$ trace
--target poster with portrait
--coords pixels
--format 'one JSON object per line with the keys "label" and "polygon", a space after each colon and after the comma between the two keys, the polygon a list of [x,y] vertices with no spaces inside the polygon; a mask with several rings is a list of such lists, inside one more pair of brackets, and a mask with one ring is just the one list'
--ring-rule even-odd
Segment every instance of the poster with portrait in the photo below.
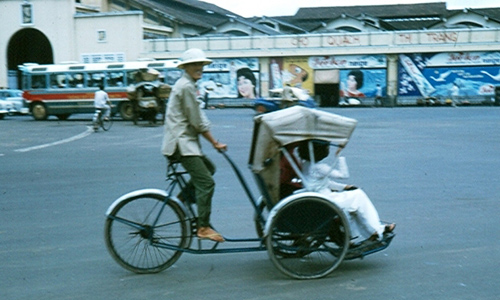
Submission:
{"label": "poster with portrait", "polygon": [[386,69],[340,69],[340,97],[353,98],[375,97],[377,95],[377,91],[380,91],[381,96],[385,96],[387,77],[387,73]]}
{"label": "poster with portrait", "polygon": [[214,59],[210,65],[205,66],[202,78],[198,83],[200,97],[204,97],[207,92],[210,98],[242,98],[253,99],[259,96],[259,60],[256,58],[230,58],[226,59]]}

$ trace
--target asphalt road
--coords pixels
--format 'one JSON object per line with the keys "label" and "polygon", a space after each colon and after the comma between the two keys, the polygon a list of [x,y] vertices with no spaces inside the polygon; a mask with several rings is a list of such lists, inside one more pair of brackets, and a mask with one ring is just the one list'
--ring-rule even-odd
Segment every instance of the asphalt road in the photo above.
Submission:
{"label": "asphalt road", "polygon": [[[122,194],[140,188],[164,186],[165,161],[160,152],[162,126],[134,125],[130,122],[116,122],[109,132],[91,133],[89,115],[72,116],[68,121],[51,120],[38,122],[29,117],[6,117],[0,124],[0,299],[253,299],[499,299],[498,275],[500,264],[500,186],[500,109],[496,107],[413,107],[408,108],[332,108],[326,110],[357,118],[359,124],[350,143],[344,151],[351,173],[349,182],[363,188],[372,199],[382,219],[397,223],[396,236],[390,248],[360,260],[346,261],[332,274],[325,279],[300,281],[287,278],[274,267],[265,252],[209,255],[184,254],[174,266],[156,275],[136,275],[121,268],[108,254],[103,239],[104,213],[109,205]],[[254,237],[251,206],[227,162],[205,143],[204,150],[218,165],[212,222],[224,235],[232,237]],[[252,111],[248,109],[206,110],[212,122],[214,135],[229,146],[229,154],[240,167],[252,190],[257,192],[247,165],[252,129]]]}

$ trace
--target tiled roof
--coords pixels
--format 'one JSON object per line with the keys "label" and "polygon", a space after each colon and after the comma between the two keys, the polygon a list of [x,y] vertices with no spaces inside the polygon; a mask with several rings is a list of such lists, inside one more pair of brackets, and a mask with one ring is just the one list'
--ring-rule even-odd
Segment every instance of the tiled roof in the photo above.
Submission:
{"label": "tiled roof", "polygon": [[438,2],[434,3],[409,4],[391,5],[382,5],[360,6],[345,6],[323,7],[314,7],[300,8],[293,18],[296,19],[332,19],[343,14],[354,16],[365,14],[381,18],[389,18],[410,17],[439,16],[447,13],[446,4],[445,2]]}
{"label": "tiled roof", "polygon": [[[431,3],[388,5],[339,6],[325,7],[314,7],[300,8],[294,16],[277,16],[265,17],[278,22],[283,26],[287,26],[290,31],[295,33],[308,32],[314,32],[324,24],[336,19],[343,15],[361,19],[365,16],[377,19],[381,30],[418,30],[431,27],[442,22],[443,18],[448,18],[458,13],[462,13],[462,10],[447,10],[445,2],[429,2]],[[244,18],[232,12],[210,3],[196,0],[134,0],[145,6],[159,11],[178,23],[198,27],[200,34],[210,34],[212,29],[228,22],[232,19],[251,27],[261,33],[270,35],[281,34],[266,26],[256,23],[256,18]],[[500,22],[500,7],[496,8],[470,9],[471,12],[486,16],[491,19]]]}
{"label": "tiled roof", "polygon": [[[219,27],[229,22],[235,22],[240,23],[255,30],[265,34],[268,35],[281,35],[282,33],[275,30],[267,26],[253,22],[249,20],[242,17],[236,17],[231,20],[228,19],[224,21],[219,24],[215,25],[215,27]],[[212,32],[212,30],[210,30],[206,32],[201,33],[204,35],[204,34],[208,34]]]}
{"label": "tiled roof", "polygon": [[178,22],[202,28],[204,30],[209,29],[227,20],[231,16],[238,16],[236,14],[212,4],[201,1],[193,0],[136,0],[137,2],[166,14]]}

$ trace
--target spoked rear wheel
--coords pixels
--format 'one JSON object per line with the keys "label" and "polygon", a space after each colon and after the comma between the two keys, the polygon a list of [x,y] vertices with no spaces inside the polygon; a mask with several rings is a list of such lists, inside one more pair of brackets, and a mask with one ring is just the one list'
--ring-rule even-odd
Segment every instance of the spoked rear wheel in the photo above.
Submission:
{"label": "spoked rear wheel", "polygon": [[293,200],[280,207],[271,222],[266,242],[267,249],[270,259],[279,270],[290,277],[298,279],[310,279],[324,277],[331,273],[342,261],[348,249],[350,235],[347,221],[341,209],[330,201],[319,197],[305,196]]}
{"label": "spoked rear wheel", "polygon": [[144,274],[161,272],[176,262],[183,252],[165,247],[182,248],[188,248],[191,240],[189,230],[183,210],[174,202],[170,201],[166,203],[161,195],[152,194],[132,197],[121,202],[110,212],[105,223],[105,239],[106,245],[111,255],[122,267],[136,273]]}
{"label": "spoked rear wheel", "polygon": [[111,116],[107,118],[101,118],[101,126],[104,131],[107,131],[112,127],[113,121]]}

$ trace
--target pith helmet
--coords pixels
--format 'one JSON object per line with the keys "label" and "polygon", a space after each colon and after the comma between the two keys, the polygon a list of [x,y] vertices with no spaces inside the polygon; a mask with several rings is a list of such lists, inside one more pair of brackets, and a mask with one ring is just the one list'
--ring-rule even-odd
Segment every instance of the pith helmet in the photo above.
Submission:
{"label": "pith helmet", "polygon": [[182,54],[180,58],[180,62],[177,67],[179,68],[183,68],[186,64],[202,62],[205,65],[212,63],[212,60],[208,59],[205,55],[203,51],[201,49],[193,48],[192,48],[187,50]]}

